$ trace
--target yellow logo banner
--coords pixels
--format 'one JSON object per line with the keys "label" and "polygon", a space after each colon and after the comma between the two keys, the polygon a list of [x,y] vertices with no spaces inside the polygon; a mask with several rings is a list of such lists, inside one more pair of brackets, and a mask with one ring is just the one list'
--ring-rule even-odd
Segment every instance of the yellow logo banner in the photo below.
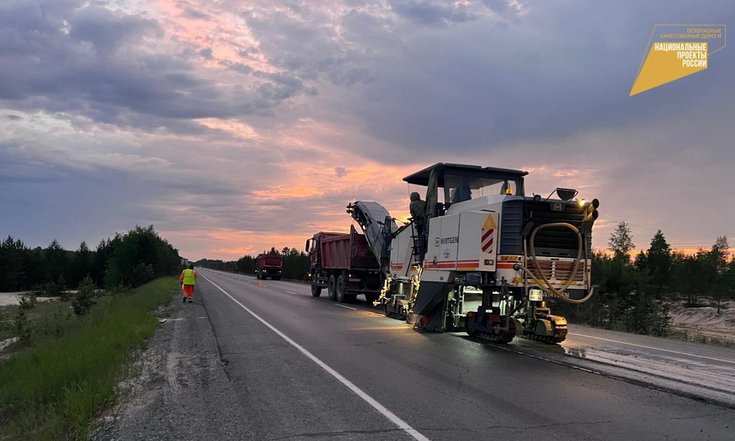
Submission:
{"label": "yellow logo banner", "polygon": [[707,69],[709,65],[709,56],[724,48],[726,44],[726,25],[655,25],[646,50],[646,55],[642,62],[635,80],[630,92],[630,97],[673,81]]}

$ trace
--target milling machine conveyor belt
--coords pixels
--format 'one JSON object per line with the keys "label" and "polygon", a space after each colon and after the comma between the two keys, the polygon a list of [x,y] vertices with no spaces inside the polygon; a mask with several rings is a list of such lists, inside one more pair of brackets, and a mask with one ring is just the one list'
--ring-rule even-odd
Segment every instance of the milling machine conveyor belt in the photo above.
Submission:
{"label": "milling machine conveyor belt", "polygon": [[[397,226],[387,209],[378,203],[370,201],[357,201],[347,205],[347,211],[360,226],[364,233],[369,246],[378,261],[382,264],[389,258],[390,248],[391,234],[397,230]],[[383,228],[387,218],[390,224],[388,229]],[[384,266],[383,271],[390,271]]]}

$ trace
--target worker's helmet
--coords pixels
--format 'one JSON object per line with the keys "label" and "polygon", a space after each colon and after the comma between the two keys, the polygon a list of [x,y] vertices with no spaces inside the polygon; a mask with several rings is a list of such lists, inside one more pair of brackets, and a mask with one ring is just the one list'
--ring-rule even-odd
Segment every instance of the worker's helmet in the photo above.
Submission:
{"label": "worker's helmet", "polygon": [[412,192],[410,195],[410,199],[411,201],[415,201],[420,200],[420,196],[418,192]]}

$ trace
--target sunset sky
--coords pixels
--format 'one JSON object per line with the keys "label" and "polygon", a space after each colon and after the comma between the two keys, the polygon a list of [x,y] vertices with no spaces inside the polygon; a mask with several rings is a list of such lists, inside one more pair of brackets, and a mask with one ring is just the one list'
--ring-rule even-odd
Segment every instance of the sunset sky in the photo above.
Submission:
{"label": "sunset sky", "polygon": [[378,200],[397,218],[406,218],[410,189],[401,178],[434,162],[452,162],[528,170],[527,191],[546,195],[557,186],[578,188],[582,197],[602,201],[593,246],[604,249],[614,225],[623,220],[631,225],[636,246],[646,248],[658,228],[675,248],[711,247],[718,235],[735,239],[735,50],[730,45],[711,57],[708,70],[635,96],[628,95],[655,23],[734,23],[735,5],[732,1],[637,1],[416,0],[396,1],[73,0],[1,1],[0,6],[0,235],[20,238],[30,246],[46,246],[55,238],[67,249],[76,249],[84,239],[92,248],[103,238],[139,225],[152,225],[186,257],[232,259],[274,247],[303,247],[305,239],[317,230],[347,231],[351,220],[344,207],[353,200]]}

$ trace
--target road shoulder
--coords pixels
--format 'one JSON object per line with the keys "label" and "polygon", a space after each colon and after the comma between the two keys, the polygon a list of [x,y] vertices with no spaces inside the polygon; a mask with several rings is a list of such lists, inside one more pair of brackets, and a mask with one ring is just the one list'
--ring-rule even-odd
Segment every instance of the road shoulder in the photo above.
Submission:
{"label": "road shoulder", "polygon": [[120,398],[104,418],[92,440],[225,440],[232,439],[243,440],[256,439],[247,428],[249,417],[238,401],[225,372],[221,361],[213,331],[201,299],[184,305],[178,297],[167,308],[167,317],[134,364],[131,375],[120,384]]}

